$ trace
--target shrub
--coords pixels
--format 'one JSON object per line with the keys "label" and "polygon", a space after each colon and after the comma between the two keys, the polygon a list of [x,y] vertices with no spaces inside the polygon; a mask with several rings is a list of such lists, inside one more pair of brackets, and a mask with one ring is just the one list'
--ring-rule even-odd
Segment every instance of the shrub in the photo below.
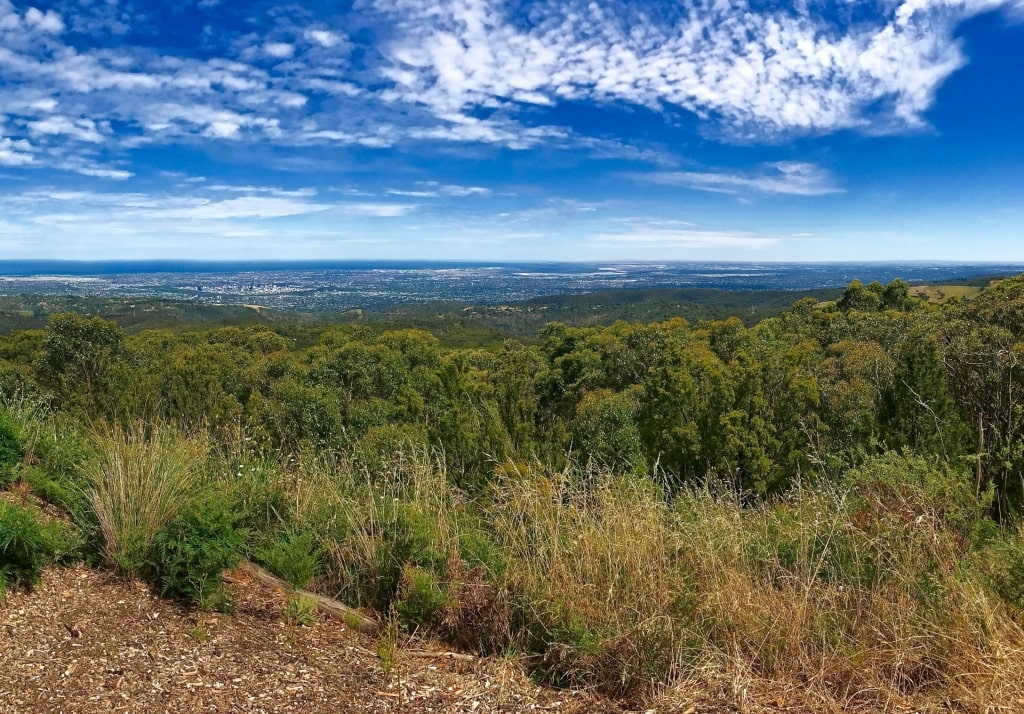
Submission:
{"label": "shrub", "polygon": [[227,462],[221,467],[222,477],[221,487],[230,493],[241,525],[255,533],[274,533],[289,521],[291,508],[282,481],[283,474],[278,464],[273,461],[234,454],[228,457]]}
{"label": "shrub", "polygon": [[230,601],[223,589],[220,575],[237,564],[248,533],[236,525],[237,520],[227,499],[211,491],[206,491],[156,534],[152,544],[151,563],[163,595],[187,599],[205,610],[214,609],[224,610],[230,608]]}
{"label": "shrub", "polygon": [[162,424],[148,430],[139,425],[133,429],[113,428],[93,434],[88,457],[81,467],[94,518],[103,539],[103,554],[108,563],[127,573],[139,574],[144,568],[149,550],[157,533],[180,513],[200,481],[199,465],[205,454],[205,445],[182,435],[175,429]]}
{"label": "shrub", "polygon": [[395,610],[401,623],[407,628],[426,627],[432,624],[435,614],[448,604],[448,598],[435,576],[431,572],[408,564],[403,567],[395,605]]}
{"label": "shrub", "polygon": [[4,487],[10,484],[14,477],[14,466],[21,460],[23,453],[23,447],[20,427],[5,407],[0,406],[0,487]]}
{"label": "shrub", "polygon": [[0,591],[9,586],[24,584],[31,585],[36,583],[44,566],[53,561],[70,548],[70,538],[58,524],[44,523],[33,510],[0,500]]}
{"label": "shrub", "polygon": [[315,599],[311,597],[303,595],[292,595],[288,600],[285,608],[284,615],[286,621],[294,625],[301,626],[311,626],[315,621],[315,615],[317,604]]}
{"label": "shrub", "polygon": [[989,585],[998,596],[1016,609],[1024,611],[1024,538],[1019,533],[1011,537],[1005,537],[994,543],[980,555],[980,568],[986,577]]}
{"label": "shrub", "polygon": [[323,552],[315,542],[312,534],[288,530],[283,533],[269,545],[256,551],[255,556],[261,562],[272,572],[285,580],[295,589],[305,588],[320,572],[320,559]]}

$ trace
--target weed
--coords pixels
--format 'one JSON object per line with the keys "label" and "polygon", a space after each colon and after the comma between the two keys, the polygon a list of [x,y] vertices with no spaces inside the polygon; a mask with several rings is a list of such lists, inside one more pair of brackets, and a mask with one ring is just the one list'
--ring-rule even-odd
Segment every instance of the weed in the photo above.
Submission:
{"label": "weed", "polygon": [[4,406],[0,406],[0,487],[5,487],[10,484],[15,475],[14,467],[21,460],[23,453],[23,446],[20,426]]}
{"label": "weed", "polygon": [[285,608],[284,615],[286,621],[293,625],[300,626],[311,626],[316,620],[315,614],[317,605],[315,599],[304,595],[292,594],[289,598]]}
{"label": "weed", "polygon": [[399,630],[397,620],[389,617],[377,638],[375,649],[378,658],[378,662],[385,677],[390,678],[399,661]]}
{"label": "weed", "polygon": [[411,629],[415,627],[423,628],[432,624],[435,616],[448,602],[448,597],[433,574],[421,568],[407,564],[403,567],[401,580],[395,604],[395,611],[401,623]]}

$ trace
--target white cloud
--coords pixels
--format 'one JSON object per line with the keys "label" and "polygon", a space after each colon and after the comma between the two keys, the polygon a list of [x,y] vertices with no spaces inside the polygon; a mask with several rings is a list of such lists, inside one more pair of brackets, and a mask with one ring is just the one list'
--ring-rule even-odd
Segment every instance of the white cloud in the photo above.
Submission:
{"label": "white cloud", "polygon": [[381,218],[393,218],[406,216],[416,210],[417,206],[409,204],[385,203],[344,203],[338,205],[337,209],[341,212],[351,216]]}
{"label": "white cloud", "polygon": [[265,44],[263,48],[266,54],[274,58],[283,59],[290,58],[294,53],[294,47],[292,44],[281,42],[271,42]]}
{"label": "white cloud", "polygon": [[0,137],[0,165],[5,166],[22,166],[30,164],[34,162],[34,158],[31,152],[33,148],[27,141],[21,140],[15,140],[5,137]]}
{"label": "white cloud", "polygon": [[63,116],[49,116],[39,120],[28,123],[28,129],[35,136],[45,135],[60,136],[65,136],[82,141],[94,143],[100,143],[104,141],[104,137],[98,130],[95,123],[89,119],[73,119]]}
{"label": "white cloud", "polygon": [[[344,19],[282,10],[264,28],[235,36],[217,26],[212,12],[201,58],[144,47],[91,41],[91,37],[123,32],[137,19],[120,3],[80,3],[60,14],[0,0],[0,114],[32,141],[31,149],[0,143],[0,163],[10,166],[91,166],[115,152],[146,145],[218,141],[265,141],[288,146],[328,145],[388,148],[411,142],[487,144],[520,150],[542,146],[585,150],[588,156],[674,166],[668,149],[632,146],[609,136],[586,136],[552,122],[548,106],[572,101],[641,105],[660,111],[688,110],[741,139],[771,139],[791,133],[822,133],[846,128],[882,133],[920,128],[942,82],[966,61],[955,31],[962,19],[1011,4],[1011,0],[884,0],[858,7],[858,24],[841,26],[826,19],[819,2],[751,5],[747,0],[689,0],[682,4],[637,0],[573,1],[529,4],[529,13],[510,13],[523,5],[495,0],[360,0],[359,27],[376,28],[383,45],[361,47],[355,63],[352,49],[362,34],[349,37],[334,27],[346,27]],[[809,164],[770,165],[755,173],[667,171],[646,179],[707,190],[812,195],[839,190]],[[402,189],[447,195],[439,187]]]}
{"label": "white cloud", "polygon": [[218,201],[203,200],[186,207],[155,211],[155,216],[163,218],[181,218],[213,220],[248,218],[266,219],[301,215],[328,210],[332,207],[327,204],[320,204],[278,196],[246,196]]}
{"label": "white cloud", "polygon": [[638,228],[630,232],[618,233],[605,233],[595,236],[595,242],[646,249],[670,250],[675,249],[740,248],[755,249],[767,249],[781,242],[775,237],[761,236],[743,232],[717,231],[712,230],[662,229],[653,228]]}
{"label": "white cloud", "polygon": [[420,198],[458,197],[481,196],[490,194],[491,190],[483,187],[475,186],[466,186],[450,184],[444,184],[434,181],[417,182],[417,189],[389,189],[386,193],[393,195]]}
{"label": "white cloud", "polygon": [[319,29],[310,29],[306,31],[305,36],[311,41],[325,48],[331,48],[336,46],[345,41],[344,36],[335,32]]}
{"label": "white cloud", "polygon": [[65,26],[59,14],[51,10],[47,10],[45,13],[34,7],[30,7],[25,14],[25,19],[28,24],[46,33],[58,34],[64,31]]}
{"label": "white cloud", "polygon": [[830,24],[814,3],[756,10],[744,1],[693,0],[672,11],[641,3],[611,2],[600,4],[579,0],[534,6],[527,22],[512,20],[499,0],[460,0],[439,5],[431,0],[378,0],[377,7],[400,27],[385,51],[389,61],[382,71],[394,85],[394,95],[403,101],[426,105],[441,117],[476,107],[495,107],[511,102],[546,103],[564,100],[625,102],[657,108],[670,105],[723,121],[738,135],[831,131],[848,127],[883,132],[919,127],[939,85],[966,61],[954,32],[960,21],[984,11],[1010,4],[1009,0],[907,0],[863,9],[864,20],[849,26]]}
{"label": "white cloud", "polygon": [[72,169],[80,174],[87,176],[117,180],[126,180],[133,177],[134,173],[125,170],[113,169],[98,167],[80,167]]}
{"label": "white cloud", "polygon": [[765,165],[757,173],[741,173],[706,171],[653,172],[645,174],[632,174],[633,178],[642,181],[665,185],[685,187],[700,190],[725,193],[755,192],[759,193],[804,196],[819,196],[844,192],[836,184],[831,174],[815,164],[800,162],[778,162]]}

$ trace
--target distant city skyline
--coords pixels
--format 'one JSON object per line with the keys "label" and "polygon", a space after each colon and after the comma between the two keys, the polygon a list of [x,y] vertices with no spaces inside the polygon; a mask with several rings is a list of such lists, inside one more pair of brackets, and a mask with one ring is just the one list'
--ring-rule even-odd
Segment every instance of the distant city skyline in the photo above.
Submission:
{"label": "distant city skyline", "polygon": [[153,260],[774,261],[881,261],[1024,262],[1024,0],[891,0],[853,4],[816,0],[787,7],[772,2],[652,1],[359,0],[355,2],[92,1],[0,2],[0,259]]}

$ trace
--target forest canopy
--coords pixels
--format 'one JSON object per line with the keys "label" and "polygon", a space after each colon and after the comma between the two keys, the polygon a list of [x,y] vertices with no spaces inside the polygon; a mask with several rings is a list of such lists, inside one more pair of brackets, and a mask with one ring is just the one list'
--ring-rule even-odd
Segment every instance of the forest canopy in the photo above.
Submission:
{"label": "forest canopy", "polygon": [[150,330],[129,336],[113,322],[66,313],[53,316],[44,330],[16,332],[0,341],[0,390],[44,396],[59,412],[87,421],[163,420],[204,428],[214,435],[242,429],[267,450],[344,450],[368,459],[404,443],[441,449],[461,488],[479,488],[506,462],[540,462],[557,468],[569,458],[639,475],[655,474],[670,487],[719,478],[754,496],[778,494],[797,482],[830,477],[888,450],[937,458],[974,478],[977,491],[995,487],[999,514],[1005,519],[1020,506],[1024,468],[1020,361],[1024,353],[1024,276],[998,282],[973,300],[932,306],[910,296],[907,284],[851,283],[835,304],[802,299],[785,312],[748,328],[738,318],[690,323],[679,318],[651,324],[616,323],[606,327],[544,326],[533,345],[510,339],[495,348],[446,348],[429,332],[413,329],[384,330],[358,325],[291,327],[281,335],[268,324],[184,332]]}

